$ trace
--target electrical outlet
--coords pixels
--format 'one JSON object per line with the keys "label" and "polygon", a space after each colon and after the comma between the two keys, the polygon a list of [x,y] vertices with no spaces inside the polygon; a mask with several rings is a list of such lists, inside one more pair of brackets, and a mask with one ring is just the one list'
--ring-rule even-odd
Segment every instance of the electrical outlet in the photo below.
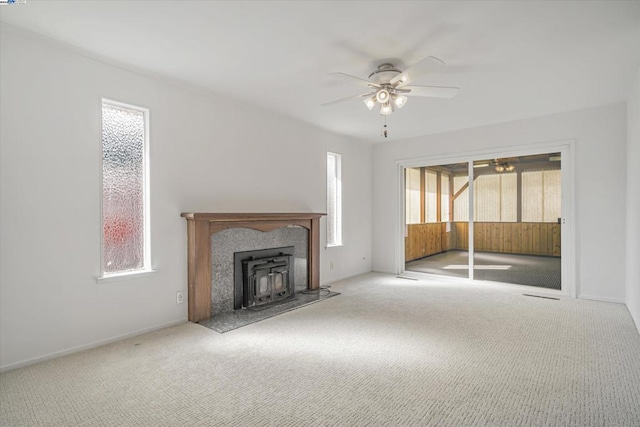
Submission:
{"label": "electrical outlet", "polygon": [[176,294],[176,303],[178,304],[182,304],[184,301],[183,293],[182,291],[178,291]]}
{"label": "electrical outlet", "polygon": [[334,263],[335,262],[331,261],[330,260],[329,265],[330,270],[333,270],[334,268]]}

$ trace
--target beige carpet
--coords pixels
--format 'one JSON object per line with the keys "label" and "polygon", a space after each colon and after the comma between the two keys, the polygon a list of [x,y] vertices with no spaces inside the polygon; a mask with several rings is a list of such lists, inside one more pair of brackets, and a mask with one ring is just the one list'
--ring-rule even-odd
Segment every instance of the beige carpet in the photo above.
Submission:
{"label": "beige carpet", "polygon": [[343,295],[250,325],[222,335],[201,326],[188,323],[0,375],[0,425],[5,426],[433,426],[640,426],[640,338],[624,305],[569,299],[554,300],[526,297],[512,287],[484,284],[458,283],[455,279],[410,281],[380,274],[370,274],[333,284],[332,288]]}

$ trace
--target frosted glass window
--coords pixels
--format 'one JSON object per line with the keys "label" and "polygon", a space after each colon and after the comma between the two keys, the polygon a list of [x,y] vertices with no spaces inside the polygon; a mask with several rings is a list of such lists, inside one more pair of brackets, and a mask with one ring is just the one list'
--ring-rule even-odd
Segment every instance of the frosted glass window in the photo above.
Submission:
{"label": "frosted glass window", "polygon": [[449,192],[450,180],[449,175],[445,174],[441,174],[441,221],[444,222],[449,221],[449,216],[450,208],[449,210],[450,197]]}
{"label": "frosted glass window", "polygon": [[337,246],[342,245],[342,196],[341,165],[341,155],[333,153],[327,153],[327,246]]}
{"label": "frosted glass window", "polygon": [[425,173],[425,222],[429,223],[433,223],[437,222],[437,172],[426,170]]}
{"label": "frosted glass window", "polygon": [[522,222],[542,222],[543,212],[543,180],[542,171],[522,172]]}
{"label": "frosted glass window", "polygon": [[501,222],[517,222],[517,205],[518,197],[517,178],[517,174],[513,173],[509,173],[501,175]]}
{"label": "frosted glass window", "polygon": [[495,174],[481,175],[476,178],[474,188],[474,198],[475,204],[474,217],[477,222],[517,222],[517,174],[507,173],[504,174]]}
{"label": "frosted glass window", "polygon": [[147,182],[146,151],[146,110],[103,101],[102,108],[102,209],[103,231],[103,275],[148,269],[148,251],[146,227],[146,186]]}
{"label": "frosted glass window", "polygon": [[[454,221],[459,222],[469,221],[469,199],[468,186],[454,201]],[[468,176],[453,176],[454,188],[454,195],[458,193],[458,192],[464,185],[468,183]]]}
{"label": "frosted glass window", "polygon": [[420,168],[407,168],[405,171],[406,205],[405,209],[406,219],[406,224],[416,224],[421,222],[420,208],[420,195],[421,189],[420,180]]}
{"label": "frosted glass window", "polygon": [[522,222],[556,222],[561,215],[561,170],[545,170],[543,171],[528,171],[522,173]]}
{"label": "frosted glass window", "polygon": [[543,173],[543,198],[544,202],[543,213],[543,222],[556,222],[561,216],[561,170],[545,170]]}
{"label": "frosted glass window", "polygon": [[474,215],[474,220],[478,222],[500,222],[501,192],[501,176],[493,174],[491,175],[481,175],[476,178],[474,184],[474,200],[475,204]]}

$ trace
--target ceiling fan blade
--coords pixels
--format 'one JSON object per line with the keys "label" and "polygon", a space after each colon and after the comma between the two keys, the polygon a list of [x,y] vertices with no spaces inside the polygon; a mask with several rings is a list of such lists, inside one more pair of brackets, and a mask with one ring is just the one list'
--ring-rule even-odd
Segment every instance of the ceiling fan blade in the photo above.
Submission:
{"label": "ceiling fan blade", "polygon": [[342,78],[348,79],[353,82],[356,82],[361,85],[374,88],[378,88],[382,87],[378,84],[365,79],[364,79],[344,73],[340,72],[333,72],[335,73],[330,73],[330,75]]}
{"label": "ceiling fan blade", "polygon": [[407,89],[411,91],[405,95],[412,96],[432,97],[441,98],[453,98],[457,94],[460,89],[459,87],[452,87],[430,86],[415,86],[404,86],[403,89]]}
{"label": "ceiling fan blade", "polygon": [[390,80],[390,82],[393,86],[402,87],[417,79],[420,75],[434,71],[444,66],[444,62],[438,58],[432,56],[428,56]]}
{"label": "ceiling fan blade", "polygon": [[322,104],[320,105],[323,106],[327,106],[343,102],[349,101],[351,100],[364,98],[375,95],[375,92],[370,92],[372,93],[368,93],[357,95],[351,96],[344,98],[339,99]]}

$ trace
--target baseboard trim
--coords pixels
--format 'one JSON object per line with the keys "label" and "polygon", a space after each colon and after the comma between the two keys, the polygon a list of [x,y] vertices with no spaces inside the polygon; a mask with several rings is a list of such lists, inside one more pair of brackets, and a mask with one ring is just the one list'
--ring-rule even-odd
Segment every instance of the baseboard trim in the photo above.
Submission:
{"label": "baseboard trim", "polygon": [[578,296],[579,299],[583,299],[596,301],[605,302],[624,304],[626,304],[626,302],[624,299],[610,298],[605,297],[593,296],[582,294]]}
{"label": "baseboard trim", "polygon": [[320,286],[328,285],[344,280],[359,276],[368,274],[374,272],[370,270],[365,270],[365,271],[354,273],[347,273],[344,277],[340,276],[335,278],[333,278],[330,280],[321,281]]}
{"label": "baseboard trim", "polygon": [[184,319],[180,319],[151,327],[138,330],[128,333],[97,341],[87,344],[51,353],[22,361],[0,366],[0,373],[16,369],[37,363],[53,359],[78,352],[98,347],[118,341],[147,333],[188,322]]}

